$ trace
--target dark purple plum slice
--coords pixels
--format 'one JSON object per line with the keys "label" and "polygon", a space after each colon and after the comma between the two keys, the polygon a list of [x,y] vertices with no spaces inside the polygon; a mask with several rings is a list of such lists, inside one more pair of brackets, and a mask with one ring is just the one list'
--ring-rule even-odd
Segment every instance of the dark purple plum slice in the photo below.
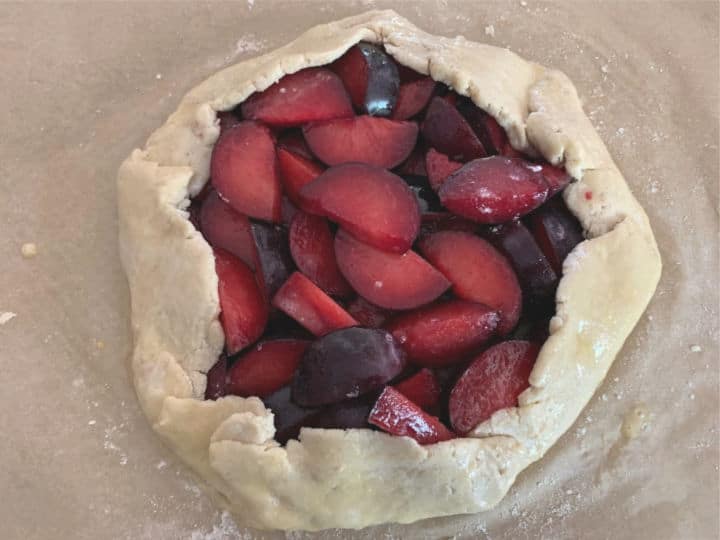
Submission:
{"label": "dark purple plum slice", "polygon": [[574,247],[584,239],[581,226],[577,219],[570,212],[560,198],[556,197],[547,204],[539,208],[528,217],[529,227],[538,244],[558,276],[562,275],[562,263]]}
{"label": "dark purple plum slice", "polygon": [[380,47],[367,43],[360,43],[354,46],[330,67],[339,75],[350,95],[353,104],[363,112],[373,116],[390,116],[396,103],[400,84],[400,80],[397,65]]}
{"label": "dark purple plum slice", "polygon": [[334,403],[361,396],[379,388],[399,374],[405,366],[406,360],[405,354],[389,332],[382,330],[357,327],[352,327],[335,331],[318,339],[308,347],[300,362],[292,387],[292,398],[299,406],[312,407]]}
{"label": "dark purple plum slice", "polygon": [[267,299],[271,299],[275,293],[293,272],[295,267],[290,253],[287,232],[283,227],[254,221],[251,226],[251,230],[256,246],[256,256],[257,260],[255,266],[258,281]]}
{"label": "dark purple plum slice", "polygon": [[299,407],[291,399],[291,391],[290,386],[286,386],[262,400],[266,407],[272,410],[274,417],[274,422],[276,430],[275,438],[280,444],[284,444],[290,439],[297,439],[300,429],[304,426],[306,421],[319,411],[316,409]]}
{"label": "dark purple plum slice", "polygon": [[534,311],[543,309],[552,304],[552,299],[558,280],[557,275],[528,229],[519,221],[513,221],[485,228],[482,235],[507,257],[514,269],[520,282],[526,307]]}
{"label": "dark purple plum slice", "polygon": [[207,373],[207,382],[205,394],[205,399],[214,400],[225,396],[226,392],[227,356],[223,353],[218,360]]}

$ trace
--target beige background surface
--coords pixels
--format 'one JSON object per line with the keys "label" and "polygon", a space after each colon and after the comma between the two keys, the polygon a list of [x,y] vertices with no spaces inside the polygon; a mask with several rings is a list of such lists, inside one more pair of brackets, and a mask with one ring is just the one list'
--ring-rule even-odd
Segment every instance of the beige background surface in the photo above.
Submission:
{"label": "beige background surface", "polygon": [[[65,538],[82,539],[379,538],[459,538],[718,539],[718,274],[718,2],[539,3],[533,0],[489,3],[444,0],[406,3],[249,0],[238,3],[160,3],[0,4],[0,310],[17,316],[0,327],[0,535],[7,540]],[[496,510],[484,514],[432,520],[411,526],[384,526],[361,532],[329,531],[319,535],[257,533],[237,528],[211,505],[192,478],[155,437],[139,411],[128,375],[129,334],[128,294],[116,247],[115,172],[121,160],[173,111],[182,93],[222,66],[283,44],[311,25],[375,7],[392,7],[429,31],[507,46],[535,61],[567,71],[584,98],[585,107],[652,220],[666,265],[658,294],[586,412],[544,460],[523,473],[508,497]],[[633,440],[621,436],[622,421],[638,406],[648,410],[647,427]],[[23,242],[36,242],[39,255],[27,261],[19,254]]]}

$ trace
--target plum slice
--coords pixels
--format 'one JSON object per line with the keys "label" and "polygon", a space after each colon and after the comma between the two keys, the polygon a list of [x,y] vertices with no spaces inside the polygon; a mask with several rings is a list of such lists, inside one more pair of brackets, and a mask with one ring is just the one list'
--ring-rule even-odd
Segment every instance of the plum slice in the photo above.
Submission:
{"label": "plum slice", "polygon": [[418,405],[413,402],[393,387],[386,387],[378,399],[369,416],[370,423],[393,435],[410,437],[420,444],[432,444],[452,439],[456,436],[436,417],[429,415]]}
{"label": "plum slice", "polygon": [[548,193],[548,186],[542,175],[542,167],[518,158],[509,158],[497,156],[471,161],[455,172],[443,183],[438,192],[442,204],[453,213],[484,224],[493,224],[505,222],[523,216],[539,206],[546,200]]}
{"label": "plum slice", "polygon": [[352,287],[363,297],[375,305],[389,309],[412,309],[433,301],[449,288],[450,282],[435,268],[416,253],[410,250],[402,254],[387,253],[360,242],[341,229],[335,236],[335,251],[339,268]]}
{"label": "plum slice", "polygon": [[263,399],[265,406],[271,410],[274,416],[274,423],[276,430],[275,438],[280,444],[284,444],[291,439],[297,439],[301,429],[311,417],[319,412],[317,408],[303,408],[294,403],[291,399],[291,390],[290,386],[286,386]]}
{"label": "plum slice", "polygon": [[548,163],[542,163],[538,165],[541,167],[541,174],[549,189],[548,194],[548,198],[563,190],[572,180],[571,176],[562,168],[554,166]]}
{"label": "plum slice", "polygon": [[295,271],[277,292],[273,300],[273,305],[290,316],[316,336],[321,336],[338,329],[358,325],[356,321],[340,306],[303,274]]}
{"label": "plum slice", "polygon": [[253,269],[255,264],[255,245],[251,230],[250,220],[244,215],[236,211],[213,190],[204,200],[199,211],[199,225],[204,236],[211,246],[224,249],[237,257]]}
{"label": "plum slice", "polygon": [[390,315],[389,311],[374,305],[363,298],[363,297],[359,296],[346,305],[346,309],[351,316],[358,321],[361,326],[372,328],[381,328]]}
{"label": "plum slice", "polygon": [[302,200],[300,196],[300,190],[306,185],[319,176],[325,169],[322,165],[285,148],[279,148],[277,153],[281,182],[288,198],[297,206],[302,206]]}
{"label": "plum slice", "polygon": [[484,147],[468,123],[453,105],[441,97],[434,97],[431,102],[422,125],[422,134],[425,141],[431,146],[440,152],[449,156],[451,160],[466,162],[486,155]]}
{"label": "plum slice", "polygon": [[289,251],[287,231],[283,227],[254,221],[251,225],[251,231],[255,247],[254,255],[255,259],[255,267],[257,280],[263,291],[266,299],[269,301],[294,270],[293,260]]}
{"label": "plum slice", "polygon": [[552,299],[557,283],[558,277],[529,230],[520,221],[513,221],[490,227],[485,230],[483,234],[510,262],[517,275],[523,291],[523,297],[527,306],[534,310],[551,307]]}
{"label": "plum slice", "polygon": [[410,155],[407,160],[394,170],[395,173],[402,176],[409,175],[426,177],[427,173],[424,153],[421,145],[417,145]]}
{"label": "plum slice", "polygon": [[432,148],[426,153],[425,159],[426,161],[426,169],[429,182],[432,188],[437,191],[449,176],[456,171],[461,168],[463,164],[455,161],[450,160],[447,156]]}
{"label": "plum slice", "polygon": [[218,290],[221,313],[220,320],[225,336],[226,349],[229,355],[235,354],[257,340],[262,334],[268,319],[268,310],[267,305],[257,284],[253,273],[248,266],[235,256],[221,249],[215,248],[214,251],[216,272],[218,277]]}
{"label": "plum slice", "polygon": [[420,220],[419,208],[413,193],[401,178],[379,167],[358,163],[352,163],[329,168],[315,180],[302,188],[300,193],[305,211],[327,217],[336,222],[357,238],[380,249],[402,254],[410,248],[418,233]]}
{"label": "plum slice", "polygon": [[505,131],[495,118],[478,107],[473,104],[470,100],[465,100],[458,108],[475,132],[485,148],[488,154],[502,155],[508,157],[523,157],[523,155],[512,147]]}
{"label": "plum slice", "polygon": [[383,330],[355,327],[338,330],[319,338],[310,345],[301,359],[296,375],[292,383],[292,399],[300,406],[311,407],[335,403],[351,398],[356,398],[381,387],[400,373],[405,366],[406,361],[404,353],[389,333]]}
{"label": "plum slice", "polygon": [[216,400],[226,395],[227,356],[223,353],[207,373],[207,380],[205,394],[205,400]]}
{"label": "plum slice", "polygon": [[535,239],[558,276],[562,274],[563,261],[576,245],[584,240],[581,226],[578,221],[570,212],[564,204],[556,198],[529,216],[528,220]]}
{"label": "plum slice", "polygon": [[367,43],[359,43],[352,47],[339,59],[332,64],[331,68],[342,80],[349,94],[354,105],[359,109],[372,116],[390,116],[397,100],[400,83],[397,65],[380,47]]}
{"label": "plum slice", "polygon": [[461,300],[452,300],[428,306],[408,313],[401,314],[391,319],[385,326],[405,351],[410,362],[425,367],[439,367],[458,362],[466,355],[474,352],[494,334],[500,319],[496,311],[483,304]]}
{"label": "plum slice", "polygon": [[281,222],[281,202],[282,192],[279,178],[274,141],[268,128],[255,122],[244,121],[239,123],[221,135],[213,148],[211,160],[211,170],[212,184],[224,200],[237,211],[251,217],[274,222]]}
{"label": "plum slice", "polygon": [[298,269],[328,294],[343,297],[352,294],[352,289],[341,273],[337,265],[334,249],[334,238],[329,225],[325,218],[298,211],[294,217],[289,230],[289,237],[290,251]]}
{"label": "plum slice", "polygon": [[516,324],[520,315],[522,299],[521,289],[517,278],[509,262],[488,242],[469,233],[457,231],[441,231],[422,238],[419,243],[419,249],[429,262],[441,272],[453,285],[453,293],[459,298],[484,304],[497,311],[500,316],[497,332],[501,335],[506,335]]}
{"label": "plum slice", "polygon": [[423,111],[427,106],[435,91],[436,83],[429,77],[422,77],[418,79],[404,83],[400,87],[395,108],[392,113],[391,118],[399,120],[406,120],[411,118]]}
{"label": "plum slice", "polygon": [[309,68],[287,75],[263,91],[252,95],[240,106],[244,118],[259,121],[272,126],[288,127],[301,125],[308,122],[321,121],[352,116],[354,112],[348,95],[339,77],[329,69],[321,68]]}
{"label": "plum slice", "polygon": [[232,111],[221,111],[217,113],[218,120],[221,134],[227,131],[241,122],[240,118]]}
{"label": "plum slice", "polygon": [[450,395],[449,408],[451,422],[455,431],[463,435],[473,430],[477,425],[491,417],[493,413],[501,409],[517,406],[518,397],[529,385],[529,377],[539,351],[539,345],[525,341],[506,341],[488,349],[478,356],[458,380]]}
{"label": "plum slice", "polygon": [[310,343],[310,341],[290,339],[282,339],[261,342],[246,352],[234,362],[227,375],[227,393],[244,397],[256,396],[264,398],[290,383],[302,355]]}
{"label": "plum slice", "polygon": [[437,407],[440,399],[441,389],[439,382],[433,372],[427,368],[423,368],[413,375],[395,385],[395,389],[423,409],[427,411],[431,411]]}
{"label": "plum slice", "polygon": [[389,169],[396,167],[408,157],[415,145],[419,129],[415,122],[392,120],[364,115],[351,118],[345,118],[309,124],[302,129],[307,143],[314,155],[328,166],[351,162],[360,162]]}

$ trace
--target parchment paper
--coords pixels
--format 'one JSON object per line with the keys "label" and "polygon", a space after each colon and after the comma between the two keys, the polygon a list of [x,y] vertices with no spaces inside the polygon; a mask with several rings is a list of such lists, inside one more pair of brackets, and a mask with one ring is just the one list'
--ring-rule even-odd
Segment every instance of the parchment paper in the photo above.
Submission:
{"label": "parchment paper", "polygon": [[[0,328],[0,537],[11,540],[54,539],[406,538],[711,539],[718,535],[718,2],[540,3],[532,0],[503,3],[428,1],[422,3],[249,0],[238,3],[1,3],[0,18],[0,313],[15,313]],[[507,498],[496,510],[479,515],[430,520],[410,526],[383,526],[361,532],[329,531],[318,535],[257,533],[236,528],[230,519],[213,508],[194,480],[152,433],[137,405],[127,369],[130,343],[127,288],[117,255],[115,176],[120,161],[170,115],[183,93],[220,67],[285,43],[310,26],[374,7],[393,7],[429,31],[507,46],[535,61],[564,70],[575,81],[588,112],[651,218],[664,257],[664,275],[657,295],[589,407],[545,459],[522,474]],[[37,245],[37,257],[23,259],[20,246],[31,241]],[[647,413],[633,429],[633,411]]]}

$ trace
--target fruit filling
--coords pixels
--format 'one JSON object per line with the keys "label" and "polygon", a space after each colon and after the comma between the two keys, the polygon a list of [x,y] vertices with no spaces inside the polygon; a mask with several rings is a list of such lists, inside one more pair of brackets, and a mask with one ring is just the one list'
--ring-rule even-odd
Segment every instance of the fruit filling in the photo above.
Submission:
{"label": "fruit filling", "polygon": [[212,151],[209,185],[191,202],[189,217],[214,251],[225,349],[207,375],[206,399],[258,396],[274,414],[277,441],[282,444],[299,437],[301,428],[374,429],[429,445],[467,435],[500,410],[517,406],[546,335],[565,258],[583,238],[581,226],[558,195],[572,180],[565,170],[518,151],[497,119],[445,85],[397,63],[381,46],[360,42],[329,66],[303,69],[254,94],[234,110],[217,113],[221,133]]}

